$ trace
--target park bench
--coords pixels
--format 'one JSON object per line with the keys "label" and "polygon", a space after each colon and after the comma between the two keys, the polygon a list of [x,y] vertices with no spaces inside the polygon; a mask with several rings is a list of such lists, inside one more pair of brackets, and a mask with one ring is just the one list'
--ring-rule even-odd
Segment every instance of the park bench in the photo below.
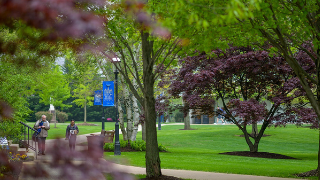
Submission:
{"label": "park bench", "polygon": [[104,137],[105,135],[104,143],[113,143],[114,135],[115,131],[113,130],[109,131],[105,131],[103,129],[101,133]]}

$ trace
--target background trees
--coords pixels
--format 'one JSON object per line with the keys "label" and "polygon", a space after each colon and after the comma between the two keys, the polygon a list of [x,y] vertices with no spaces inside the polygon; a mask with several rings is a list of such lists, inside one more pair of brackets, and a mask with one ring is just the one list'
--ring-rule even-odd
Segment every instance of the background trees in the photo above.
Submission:
{"label": "background trees", "polygon": [[74,87],[72,96],[75,98],[73,101],[76,105],[82,107],[84,111],[84,117],[83,115],[84,123],[86,123],[87,119],[87,106],[93,106],[93,102],[94,98],[93,95],[95,90],[100,89],[101,85],[100,75],[98,74],[99,68],[95,65],[94,64],[94,57],[89,55],[85,57],[85,61],[81,62],[74,61],[75,69],[75,70],[72,75],[73,83],[72,87]]}
{"label": "background trees", "polygon": [[46,105],[50,105],[51,104],[55,107],[59,107],[63,109],[64,107],[69,106],[63,103],[63,102],[69,98],[71,96],[70,91],[69,85],[66,79],[61,70],[60,66],[53,66],[52,69],[48,69],[49,73],[44,73],[42,77],[41,75],[39,81],[42,83],[38,83],[37,88],[37,94],[38,92],[40,99],[41,97],[40,102],[42,102]]}

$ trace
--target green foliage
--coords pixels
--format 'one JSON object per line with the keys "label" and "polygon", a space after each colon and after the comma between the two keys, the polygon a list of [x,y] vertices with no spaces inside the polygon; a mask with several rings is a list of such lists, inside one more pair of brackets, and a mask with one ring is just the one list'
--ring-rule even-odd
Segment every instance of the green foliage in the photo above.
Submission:
{"label": "green foliage", "polygon": [[120,147],[123,148],[128,146],[128,141],[125,141],[121,139],[120,142]]}
{"label": "green foliage", "polygon": [[158,147],[160,152],[167,152],[168,150],[169,149],[162,144],[160,143],[159,142]]}
{"label": "green foliage", "polygon": [[33,112],[31,113],[29,113],[29,117],[24,120],[33,122],[37,120],[35,116],[35,112],[44,111],[48,110],[49,107],[46,105],[42,103],[39,103],[40,97],[36,95],[32,95],[27,97],[28,105],[29,109]]}
{"label": "green foliage", "polygon": [[[114,151],[114,143],[105,143],[104,148],[104,150],[107,150]],[[120,148],[123,148],[128,146],[128,141],[125,141],[121,139],[120,142]]]}
{"label": "green foliage", "polygon": [[0,137],[7,137],[8,140],[11,140],[19,138],[21,135],[21,125],[16,122],[12,121],[4,121],[0,123]]}
{"label": "green foliage", "polygon": [[56,110],[56,117],[58,121],[59,122],[63,123],[68,120],[68,114],[64,112],[59,112],[61,111]]}
{"label": "green foliage", "polygon": [[174,113],[174,118],[175,122],[184,122],[184,117],[183,112],[179,111],[178,111]]}
{"label": "green foliage", "polygon": [[87,115],[86,113],[87,107],[93,106],[94,95],[93,97],[93,95],[95,90],[100,89],[101,83],[100,79],[100,75],[98,73],[98,69],[95,65],[95,58],[92,56],[87,55],[86,60],[88,61],[79,63],[80,62],[75,62],[69,61],[69,65],[66,67],[69,67],[69,72],[68,73],[74,76],[69,76],[74,83],[72,88],[73,95],[71,96],[75,99],[71,102],[81,107],[84,108],[84,122],[88,121],[87,120]]}
{"label": "green foliage", "polygon": [[36,120],[42,119],[41,118],[42,115],[46,115],[46,121],[47,119],[50,123],[51,118],[52,120],[53,114],[47,111],[40,111],[36,113],[35,114]]}
{"label": "green foliage", "polygon": [[51,69],[50,69],[48,73],[43,74],[40,78],[40,80],[42,83],[37,86],[38,93],[41,98],[40,102],[41,102],[47,105],[51,104],[56,107],[68,107],[69,105],[64,104],[63,101],[67,100],[71,95],[69,85],[67,81],[60,68],[60,66],[55,66]]}
{"label": "green foliage", "polygon": [[[114,151],[114,143],[105,143],[104,148],[103,146],[104,150]],[[121,144],[120,143],[120,145],[121,145]]]}
{"label": "green foliage", "polygon": [[[130,144],[131,148],[137,151],[145,151],[146,149],[146,142],[142,140],[132,141],[130,139]],[[104,150],[114,151],[114,143],[105,143],[104,148]],[[168,151],[168,149],[162,144],[160,142],[158,146],[159,150],[159,151],[164,152]],[[123,148],[128,146],[128,141],[120,140],[120,147]]]}
{"label": "green foliage", "polygon": [[22,66],[18,67],[11,63],[5,62],[11,59],[5,55],[1,55],[0,58],[0,99],[5,102],[9,104],[15,110],[13,116],[15,121],[19,121],[27,117],[31,112],[28,106],[27,97],[31,95],[34,91],[34,86],[37,82],[36,81],[38,72],[33,70],[30,66]]}
{"label": "green foliage", "polygon": [[139,151],[145,151],[146,149],[146,142],[142,140],[139,140],[131,142],[131,144],[130,144],[132,149]]}

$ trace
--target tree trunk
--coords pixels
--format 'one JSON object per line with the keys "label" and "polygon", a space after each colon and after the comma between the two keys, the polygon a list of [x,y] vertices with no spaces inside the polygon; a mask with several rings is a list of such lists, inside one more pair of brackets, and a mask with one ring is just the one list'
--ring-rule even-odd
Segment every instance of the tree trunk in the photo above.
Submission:
{"label": "tree trunk", "polygon": [[55,121],[55,129],[56,127],[56,121],[57,123],[56,114],[56,110],[54,110],[54,114],[53,114]]}
{"label": "tree trunk", "polygon": [[125,140],[126,142],[127,138],[127,134],[126,129],[124,125],[124,118],[122,117],[124,117],[123,113],[124,115],[123,111],[124,112],[119,102],[118,104],[119,120],[121,132],[122,132],[123,140]]}
{"label": "tree trunk", "polygon": [[141,124],[142,128],[142,140],[146,141],[146,127],[145,122]]}
{"label": "tree trunk", "polygon": [[[320,128],[319,130],[319,141],[318,145],[319,143],[318,152],[318,166],[317,168],[318,172],[317,170],[318,174],[318,180],[320,180]],[[320,123],[319,126],[320,127]]]}
{"label": "tree trunk", "polygon": [[154,62],[151,58],[151,54],[153,49],[153,42],[149,40],[149,33],[141,31],[142,47],[143,71],[143,81],[144,87],[143,91],[144,95],[144,105],[145,115],[146,137],[146,174],[147,178],[156,178],[161,176],[161,172],[160,161],[157,138],[156,121],[155,99],[154,96],[154,77],[153,70]]}
{"label": "tree trunk", "polygon": [[[316,62],[317,78],[317,106],[320,107],[320,61],[318,58]],[[319,141],[318,145],[319,143],[318,154],[318,168],[317,166],[318,174],[318,180],[320,180],[320,131],[319,134]],[[317,55],[319,58],[320,54],[320,49],[317,49]],[[318,116],[318,120],[319,126],[320,128],[319,115],[319,114],[317,114]]]}
{"label": "tree trunk", "polygon": [[139,108],[137,103],[137,99],[133,96],[132,95],[133,109],[133,121],[134,125],[133,130],[131,137],[130,136],[131,141],[135,141],[136,140],[136,136],[138,132],[139,118]]}
{"label": "tree trunk", "polygon": [[[118,107],[119,121],[120,129],[122,133],[123,139],[124,140],[126,141],[127,139],[127,133],[124,123],[124,109],[123,111],[121,104],[120,106],[120,101],[118,101]],[[121,84],[123,88],[124,89],[126,89],[126,87],[124,83],[122,82],[124,81],[118,81],[122,83]],[[122,92],[122,96],[124,97],[124,100],[126,95],[125,90],[123,90]]]}
{"label": "tree trunk", "polygon": [[247,133],[246,124],[242,129],[240,128],[244,134],[245,138],[246,141],[249,147],[251,153],[252,152],[258,152],[258,146],[261,139],[265,131],[269,124],[268,121],[264,121],[261,128],[260,129],[259,134],[258,132],[256,136],[253,136],[254,143],[252,143],[251,139],[250,141],[251,136],[250,138],[248,131]]}
{"label": "tree trunk", "polygon": [[186,117],[184,119],[184,129],[186,130],[190,130],[191,129],[190,126],[190,109],[189,112],[188,112]]}
{"label": "tree trunk", "polygon": [[257,137],[258,133],[257,123],[252,123],[252,131],[251,135],[254,137]]}
{"label": "tree trunk", "polygon": [[244,134],[245,139],[247,144],[248,144],[250,151],[251,152],[257,152],[258,150],[258,142],[257,144],[253,144],[251,140],[250,141],[250,137],[247,131],[246,126],[245,124],[244,127],[243,126],[242,131]]}
{"label": "tree trunk", "polygon": [[[84,123],[86,123],[86,101],[84,104]],[[86,98],[86,97],[85,96],[85,98]]]}
{"label": "tree trunk", "polygon": [[127,118],[127,128],[126,126],[127,132],[127,136],[126,140],[130,139],[132,134],[133,128],[133,119],[132,110],[132,106],[131,106],[132,104],[129,92],[127,88],[126,87],[124,88],[125,94],[125,102]]}
{"label": "tree trunk", "polygon": [[[132,100],[131,100],[133,104],[133,131],[131,137],[130,136],[131,141],[135,141],[138,132],[138,128],[140,121],[140,111],[138,105],[137,98],[134,96],[132,96]],[[136,62],[138,62],[140,58],[140,54],[138,53],[136,53],[136,56],[134,58]],[[135,52],[139,52],[141,48],[141,44],[140,44],[135,48]],[[138,85],[135,78],[133,78],[133,85],[137,87],[138,87]],[[145,132],[142,128],[142,137],[145,137]],[[138,66],[139,70],[143,70],[139,67]]]}

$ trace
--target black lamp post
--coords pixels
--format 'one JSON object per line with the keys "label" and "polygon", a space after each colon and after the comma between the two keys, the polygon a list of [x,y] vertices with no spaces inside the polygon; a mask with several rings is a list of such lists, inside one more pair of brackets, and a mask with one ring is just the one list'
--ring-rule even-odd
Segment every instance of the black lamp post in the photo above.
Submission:
{"label": "black lamp post", "polygon": [[[119,134],[119,122],[118,117],[119,119],[118,110],[118,75],[119,73],[115,65],[114,65],[115,83],[114,81],[115,87],[115,101],[116,115],[115,132],[115,142],[114,155],[121,155],[120,147]],[[113,62],[116,63],[120,62],[120,59],[118,58],[112,58]]]}
{"label": "black lamp post", "polygon": [[161,130],[161,115],[159,115],[158,118],[158,130]]}
{"label": "black lamp post", "polygon": [[104,112],[104,108],[102,105],[102,130],[105,130],[105,117]]}

